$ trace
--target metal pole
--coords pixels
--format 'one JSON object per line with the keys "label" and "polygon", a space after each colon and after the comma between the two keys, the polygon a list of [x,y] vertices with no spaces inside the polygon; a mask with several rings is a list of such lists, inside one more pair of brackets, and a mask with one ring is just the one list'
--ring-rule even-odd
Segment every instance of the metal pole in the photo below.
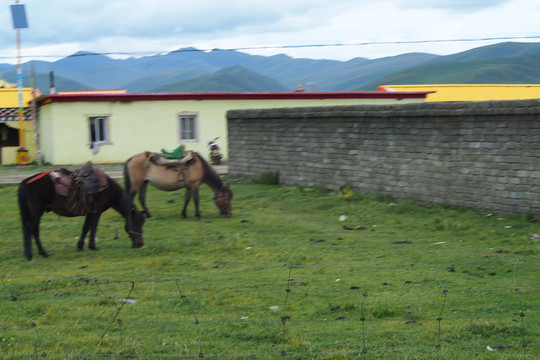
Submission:
{"label": "metal pole", "polygon": [[18,60],[17,69],[17,75],[18,97],[18,106],[19,128],[19,146],[23,149],[25,144],[24,133],[24,126],[23,103],[23,78],[21,60],[21,44],[20,29],[16,29],[17,39],[17,56]]}
{"label": "metal pole", "polygon": [[37,88],[36,87],[36,76],[34,64],[32,61],[31,72],[31,84],[32,92],[31,109],[32,119],[33,121],[34,139],[36,147],[36,159],[38,166],[42,166],[42,159],[40,146],[39,125],[37,116],[36,103]]}
{"label": "metal pole", "polygon": [[16,0],[15,5],[11,6],[13,26],[16,31],[17,53],[17,80],[18,94],[19,142],[19,148],[17,151],[17,164],[22,165],[28,163],[28,151],[24,148],[25,142],[25,130],[23,104],[23,74],[21,62],[21,39],[20,28],[28,28],[28,27],[24,5],[19,5],[19,0]]}

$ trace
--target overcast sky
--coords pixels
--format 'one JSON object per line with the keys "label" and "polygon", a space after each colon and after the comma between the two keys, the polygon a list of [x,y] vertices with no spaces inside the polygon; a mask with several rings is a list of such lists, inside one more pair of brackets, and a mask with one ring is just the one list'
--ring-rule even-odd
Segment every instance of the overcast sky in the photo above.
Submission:
{"label": "overcast sky", "polygon": [[[254,54],[271,55],[282,53],[298,58],[349,60],[356,57],[377,58],[411,52],[424,52],[441,55],[454,53],[477,47],[505,41],[540,42],[540,0],[284,0],[193,0],[20,0],[26,7],[29,28],[21,30],[23,62],[36,58],[52,61],[80,51],[136,56],[149,55],[190,47],[206,50],[213,49],[236,49]],[[13,63],[17,61],[16,32],[13,28],[10,7],[15,1],[0,0],[0,63]],[[490,41],[455,41],[494,38]]]}

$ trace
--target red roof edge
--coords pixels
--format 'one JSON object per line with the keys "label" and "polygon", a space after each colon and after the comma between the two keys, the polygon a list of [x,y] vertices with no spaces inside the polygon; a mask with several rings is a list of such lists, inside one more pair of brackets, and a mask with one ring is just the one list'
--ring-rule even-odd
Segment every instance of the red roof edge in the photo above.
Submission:
{"label": "red roof edge", "polygon": [[115,94],[86,94],[76,93],[66,94],[44,95],[37,100],[40,106],[56,102],[104,102],[118,101],[122,102],[139,101],[160,101],[183,100],[262,100],[303,99],[399,99],[424,98],[434,91],[396,92],[374,91],[352,91],[350,92],[210,92],[188,93],[137,93]]}

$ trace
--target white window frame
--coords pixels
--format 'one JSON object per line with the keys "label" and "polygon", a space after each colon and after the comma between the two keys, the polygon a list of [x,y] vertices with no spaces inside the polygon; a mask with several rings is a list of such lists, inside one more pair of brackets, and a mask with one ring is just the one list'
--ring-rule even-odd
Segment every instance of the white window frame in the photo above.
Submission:
{"label": "white window frame", "polygon": [[[178,135],[180,143],[193,142],[197,142],[199,135],[199,127],[198,114],[193,112],[183,112],[178,115]],[[190,129],[191,136],[187,138],[184,137],[184,132],[183,127],[184,119],[192,119],[192,129]]]}
{"label": "white window frame", "polygon": [[[100,145],[111,144],[110,129],[110,115],[87,115],[88,122],[89,140],[90,145]],[[101,127],[96,134],[96,127],[92,125],[96,121],[100,121]]]}

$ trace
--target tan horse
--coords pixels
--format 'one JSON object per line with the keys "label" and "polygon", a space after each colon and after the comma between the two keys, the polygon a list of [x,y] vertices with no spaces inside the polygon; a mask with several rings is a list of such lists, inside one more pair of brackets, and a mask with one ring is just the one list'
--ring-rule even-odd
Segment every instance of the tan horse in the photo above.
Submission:
{"label": "tan horse", "polygon": [[173,191],[186,188],[182,217],[187,218],[187,206],[192,196],[195,204],[195,214],[197,218],[201,219],[199,208],[199,186],[205,182],[215,193],[214,200],[222,216],[227,217],[232,216],[231,205],[232,193],[228,185],[224,184],[217,172],[197,153],[193,152],[191,159],[183,164],[163,164],[162,158],[159,153],[143,152],[130,157],[124,164],[124,173],[125,189],[132,199],[139,193],[139,200],[147,217],[151,217],[145,202],[146,193],[148,182],[163,191]]}

